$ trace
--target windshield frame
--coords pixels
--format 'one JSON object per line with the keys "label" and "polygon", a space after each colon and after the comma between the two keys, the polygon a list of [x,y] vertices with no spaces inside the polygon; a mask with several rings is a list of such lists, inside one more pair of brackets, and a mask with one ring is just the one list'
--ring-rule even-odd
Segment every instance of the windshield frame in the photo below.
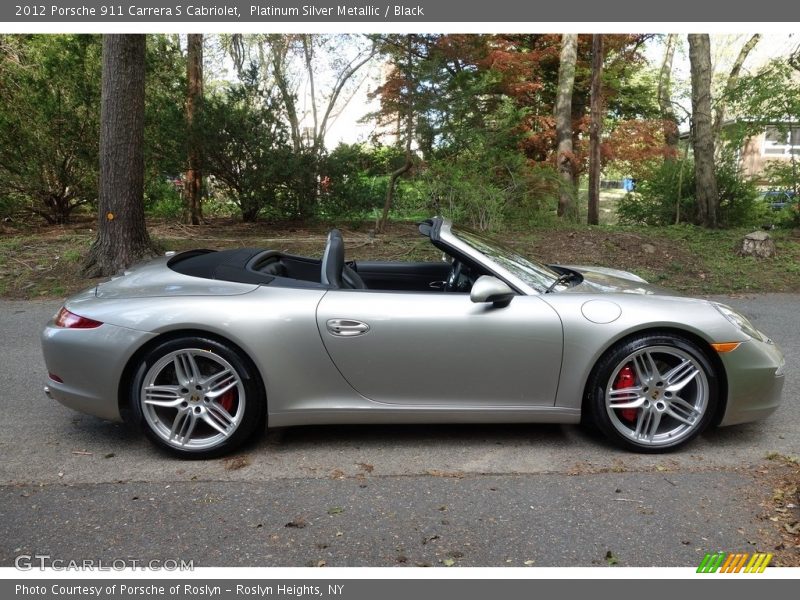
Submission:
{"label": "windshield frame", "polygon": [[463,226],[454,227],[449,220],[441,219],[441,224],[433,229],[432,241],[440,240],[444,245],[451,247],[459,254],[463,255],[490,271],[518,292],[527,295],[542,295],[561,273],[554,269],[524,256],[486,235]]}

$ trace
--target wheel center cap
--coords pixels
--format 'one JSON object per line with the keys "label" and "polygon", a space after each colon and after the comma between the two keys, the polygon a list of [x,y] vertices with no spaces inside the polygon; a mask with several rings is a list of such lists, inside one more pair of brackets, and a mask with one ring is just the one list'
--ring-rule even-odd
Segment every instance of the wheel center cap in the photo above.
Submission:
{"label": "wheel center cap", "polygon": [[199,397],[195,394],[192,394],[190,398],[191,401],[193,402],[197,402],[199,401]]}

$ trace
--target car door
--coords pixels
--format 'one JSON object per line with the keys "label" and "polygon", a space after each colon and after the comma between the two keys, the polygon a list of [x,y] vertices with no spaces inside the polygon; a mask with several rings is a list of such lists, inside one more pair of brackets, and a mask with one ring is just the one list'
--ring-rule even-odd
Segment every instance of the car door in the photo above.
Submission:
{"label": "car door", "polygon": [[561,364],[563,339],[560,319],[552,308],[536,296],[518,296],[505,308],[471,302],[468,294],[448,293],[385,292],[364,290],[330,290],[322,299],[317,310],[317,322],[323,342],[335,365],[354,389],[371,400],[390,404],[474,406],[550,406],[554,404]]}

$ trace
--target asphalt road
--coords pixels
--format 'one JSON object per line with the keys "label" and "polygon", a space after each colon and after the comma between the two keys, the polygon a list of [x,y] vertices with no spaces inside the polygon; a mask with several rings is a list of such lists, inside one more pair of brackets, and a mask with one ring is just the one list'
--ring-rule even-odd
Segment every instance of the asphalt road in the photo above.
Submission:
{"label": "asphalt road", "polygon": [[580,427],[551,425],[319,427],[272,430],[232,460],[181,462],[158,451],[129,425],[109,423],[71,411],[45,398],[41,391],[44,373],[37,332],[58,307],[58,302],[0,302],[0,390],[0,566],[10,565],[17,554],[46,551],[64,558],[102,557],[189,558],[208,566],[247,565],[412,565],[559,566],[620,564],[635,566],[696,565],[707,550],[753,550],[758,544],[758,508],[752,469],[770,453],[798,454],[800,446],[800,295],[773,294],[723,299],[744,312],[783,347],[787,357],[787,377],[782,408],[766,421],[708,432],[683,451],[658,457],[621,452]]}

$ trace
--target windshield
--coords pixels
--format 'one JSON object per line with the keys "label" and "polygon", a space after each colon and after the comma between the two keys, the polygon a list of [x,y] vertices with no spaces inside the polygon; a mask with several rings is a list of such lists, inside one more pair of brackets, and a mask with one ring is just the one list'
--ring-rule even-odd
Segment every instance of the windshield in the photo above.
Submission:
{"label": "windshield", "polygon": [[532,287],[541,291],[546,290],[560,274],[547,266],[527,259],[511,249],[494,240],[467,228],[452,226],[450,231],[464,242],[512,274]]}

